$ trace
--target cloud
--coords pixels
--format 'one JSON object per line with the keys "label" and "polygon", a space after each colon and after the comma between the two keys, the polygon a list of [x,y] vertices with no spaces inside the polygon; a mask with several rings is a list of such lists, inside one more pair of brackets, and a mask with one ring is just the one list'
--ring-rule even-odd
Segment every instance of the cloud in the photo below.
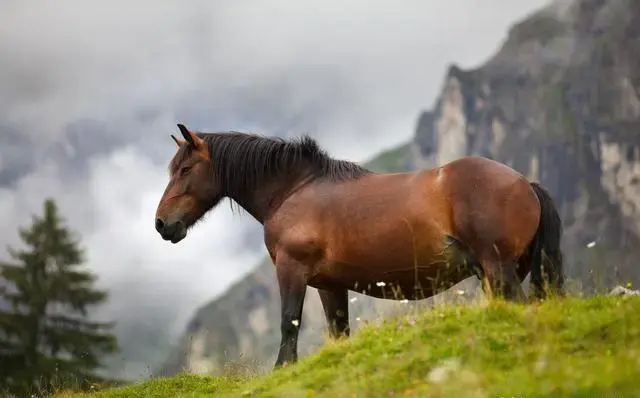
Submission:
{"label": "cloud", "polygon": [[100,3],[71,0],[62,3],[2,1],[3,15],[0,27],[0,82],[0,121],[32,139],[33,150],[46,153],[49,143],[68,140],[69,125],[85,119],[106,126],[105,134],[118,143],[116,149],[94,153],[89,161],[77,163],[83,172],[73,178],[62,178],[69,171],[52,161],[43,161],[14,187],[0,190],[0,214],[6,222],[0,240],[15,244],[15,227],[27,224],[31,213],[39,212],[44,196],[56,196],[70,225],[81,233],[92,266],[111,293],[110,303],[99,314],[119,319],[122,334],[139,324],[149,333],[165,326],[172,337],[179,332],[194,308],[216,294],[259,258],[264,249],[255,242],[257,225],[247,216],[232,215],[227,206],[222,206],[177,246],[162,241],[153,230],[153,212],[167,181],[166,164],[176,149],[168,137],[178,121],[205,131],[236,129],[283,135],[311,133],[335,156],[362,161],[381,149],[410,139],[419,111],[432,105],[448,64],[454,62],[464,67],[478,66],[498,48],[510,24],[548,1],[409,0],[399,3],[368,0],[336,1],[207,1],[171,2],[114,0]]}
{"label": "cloud", "polygon": [[[35,126],[28,130],[40,135],[59,135],[70,119],[88,116],[118,123],[131,117],[131,109],[156,107],[171,120],[182,106],[212,108],[220,119],[201,128],[238,128],[241,124],[259,129],[265,122],[275,128],[298,115],[314,115],[307,127],[330,143],[331,136],[352,141],[356,151],[342,152],[343,145],[333,145],[342,156],[363,158],[376,149],[410,135],[417,111],[431,105],[447,63],[474,65],[487,58],[496,49],[512,20],[547,2],[539,0],[526,3],[497,0],[490,7],[477,0],[426,1],[408,0],[400,7],[390,7],[390,2],[355,0],[346,3],[335,1],[278,1],[250,2],[246,0],[219,2],[160,3],[144,0],[132,3],[121,0],[96,4],[75,0],[64,4],[11,2],[0,30],[0,52],[4,61],[0,80],[6,83],[0,101],[4,119],[22,125]],[[343,134],[354,127],[364,130],[358,134]],[[366,146],[360,143],[358,135],[370,137]],[[238,114],[248,121],[238,122]]]}

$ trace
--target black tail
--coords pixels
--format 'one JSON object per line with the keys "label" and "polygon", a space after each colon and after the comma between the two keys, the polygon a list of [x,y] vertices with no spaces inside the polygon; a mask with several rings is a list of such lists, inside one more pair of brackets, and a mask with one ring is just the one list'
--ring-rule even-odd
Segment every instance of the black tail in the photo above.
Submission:
{"label": "black tail", "polygon": [[561,249],[562,225],[559,213],[549,193],[539,184],[532,181],[531,185],[539,200],[541,207],[541,215],[538,229],[527,251],[531,266],[530,290],[536,298],[545,298],[548,292],[560,296],[564,296],[564,285],[563,258]]}

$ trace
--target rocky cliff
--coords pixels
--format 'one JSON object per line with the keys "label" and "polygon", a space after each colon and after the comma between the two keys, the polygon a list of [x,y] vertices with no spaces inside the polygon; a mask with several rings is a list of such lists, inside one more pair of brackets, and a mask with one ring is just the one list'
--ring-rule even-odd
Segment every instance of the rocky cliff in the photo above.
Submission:
{"label": "rocky cliff", "polygon": [[[575,289],[588,292],[622,282],[640,282],[636,260],[640,251],[640,59],[640,2],[632,0],[576,0],[555,2],[512,27],[500,50],[478,69],[463,70],[453,64],[446,74],[441,94],[433,108],[419,116],[415,136],[411,142],[381,155],[369,164],[372,169],[392,171],[431,167],[468,154],[486,156],[506,163],[549,188],[560,209],[565,227],[564,244],[567,273]],[[194,372],[221,372],[225,362],[237,362],[241,357],[267,370],[274,361],[279,341],[279,300],[273,265],[267,260],[221,296],[199,310],[160,373],[169,374],[184,369]],[[363,322],[437,301],[480,297],[475,280],[471,278],[434,299],[412,304],[373,299],[351,292],[350,317],[355,328]],[[315,350],[322,342],[326,327],[317,293],[308,288],[299,349],[302,355]]]}
{"label": "rocky cliff", "polygon": [[464,71],[453,65],[448,72],[441,95],[433,111],[422,114],[412,149],[414,164],[419,166],[442,163],[466,154],[483,155],[506,163],[548,187],[560,207],[565,227],[564,247],[567,253],[567,273],[588,289],[609,287],[616,280],[638,278],[634,269],[640,232],[639,183],[640,71],[640,3],[622,0],[601,1],[584,0],[556,2],[513,27],[501,49],[480,69]]}

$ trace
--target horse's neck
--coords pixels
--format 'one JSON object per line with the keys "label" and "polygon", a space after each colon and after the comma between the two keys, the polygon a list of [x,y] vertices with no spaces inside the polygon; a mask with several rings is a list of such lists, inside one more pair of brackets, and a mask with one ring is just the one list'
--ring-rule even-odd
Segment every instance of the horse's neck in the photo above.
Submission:
{"label": "horse's neck", "polygon": [[270,180],[262,181],[248,193],[241,195],[230,193],[229,197],[257,220],[263,224],[291,194],[307,183],[312,180],[312,175],[308,173],[300,173],[300,175],[279,176],[273,177]]}

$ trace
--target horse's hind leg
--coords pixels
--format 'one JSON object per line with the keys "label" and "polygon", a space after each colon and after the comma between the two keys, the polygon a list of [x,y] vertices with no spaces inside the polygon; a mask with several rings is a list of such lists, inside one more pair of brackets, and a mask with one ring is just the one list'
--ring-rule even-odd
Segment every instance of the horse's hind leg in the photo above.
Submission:
{"label": "horse's hind leg", "polygon": [[326,289],[317,289],[324,309],[330,335],[333,338],[348,337],[350,332],[349,327],[348,296],[348,291],[345,289],[334,289],[330,290]]}
{"label": "horse's hind leg", "polygon": [[523,302],[527,299],[521,284],[520,278],[517,272],[517,264],[511,262],[502,264],[497,261],[481,261],[485,276],[482,285],[484,293],[489,299],[496,298],[502,298],[509,301]]}
{"label": "horse's hind leg", "polygon": [[[531,258],[527,255],[523,255],[518,261],[518,265],[517,272],[520,283],[522,284],[531,270]],[[531,286],[529,289],[529,293],[525,301],[531,303],[537,301],[534,295],[531,294]]]}

